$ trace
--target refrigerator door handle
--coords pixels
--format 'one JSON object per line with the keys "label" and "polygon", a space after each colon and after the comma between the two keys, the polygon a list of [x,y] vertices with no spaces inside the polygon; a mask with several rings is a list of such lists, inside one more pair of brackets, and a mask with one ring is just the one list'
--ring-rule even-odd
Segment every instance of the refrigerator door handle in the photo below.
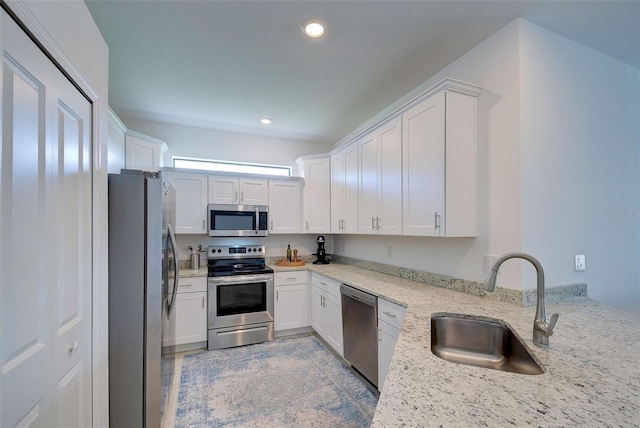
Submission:
{"label": "refrigerator door handle", "polygon": [[179,267],[178,259],[177,246],[174,233],[171,224],[168,224],[168,233],[171,243],[173,254],[174,268],[174,286],[171,301],[167,309],[167,318],[170,319],[173,310],[175,306],[176,301],[176,297],[178,289]]}

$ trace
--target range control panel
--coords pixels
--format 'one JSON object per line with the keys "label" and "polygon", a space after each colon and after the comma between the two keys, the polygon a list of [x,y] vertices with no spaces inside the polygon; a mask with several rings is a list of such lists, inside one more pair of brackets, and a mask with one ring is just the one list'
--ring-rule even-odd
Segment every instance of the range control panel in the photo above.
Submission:
{"label": "range control panel", "polygon": [[226,259],[233,258],[242,258],[249,257],[253,258],[260,257],[264,257],[265,253],[265,245],[251,245],[249,246],[209,246],[207,252],[208,258],[213,259],[222,258]]}

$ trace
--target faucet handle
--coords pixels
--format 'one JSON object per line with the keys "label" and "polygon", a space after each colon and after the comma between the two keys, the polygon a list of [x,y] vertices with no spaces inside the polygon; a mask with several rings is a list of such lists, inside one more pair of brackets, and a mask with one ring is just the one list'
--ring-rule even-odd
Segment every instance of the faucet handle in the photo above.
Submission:
{"label": "faucet handle", "polygon": [[559,317],[559,314],[557,313],[553,313],[555,314],[552,314],[551,318],[548,324],[547,332],[546,336],[549,336],[553,334],[553,331],[556,323]]}

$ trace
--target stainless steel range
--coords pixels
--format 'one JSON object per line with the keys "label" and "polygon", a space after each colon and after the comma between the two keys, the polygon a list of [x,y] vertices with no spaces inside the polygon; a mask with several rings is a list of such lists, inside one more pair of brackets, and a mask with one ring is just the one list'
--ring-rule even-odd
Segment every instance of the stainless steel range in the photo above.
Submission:
{"label": "stainless steel range", "polygon": [[273,270],[265,265],[265,247],[257,245],[249,246],[213,246],[208,248],[208,349],[212,350],[269,341],[273,339],[273,321],[274,291]]}

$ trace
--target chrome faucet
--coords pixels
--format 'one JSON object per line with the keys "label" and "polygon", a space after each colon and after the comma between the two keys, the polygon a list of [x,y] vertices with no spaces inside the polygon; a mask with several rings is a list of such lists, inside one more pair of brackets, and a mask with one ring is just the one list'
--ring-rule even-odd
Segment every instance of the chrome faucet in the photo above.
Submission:
{"label": "chrome faucet", "polygon": [[526,253],[515,252],[513,253],[508,253],[500,257],[493,265],[487,278],[484,283],[485,290],[489,291],[493,291],[495,287],[498,270],[503,262],[509,259],[516,258],[520,258],[529,261],[535,267],[537,274],[537,305],[533,328],[533,343],[539,346],[549,347],[549,336],[553,335],[553,330],[559,316],[557,313],[552,315],[550,321],[547,323],[544,295],[545,288],[544,283],[544,272],[541,264],[537,259]]}

